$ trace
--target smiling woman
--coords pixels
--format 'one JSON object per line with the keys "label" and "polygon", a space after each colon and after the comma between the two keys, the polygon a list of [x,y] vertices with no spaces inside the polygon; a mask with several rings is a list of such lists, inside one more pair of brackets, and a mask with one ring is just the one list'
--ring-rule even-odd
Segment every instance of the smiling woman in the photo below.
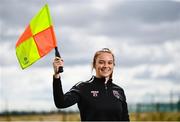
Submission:
{"label": "smiling woman", "polygon": [[96,76],[99,77],[106,77],[108,81],[109,78],[112,78],[113,70],[115,63],[114,55],[108,48],[104,48],[101,50],[96,52],[93,60],[92,69],[94,68],[96,71]]}
{"label": "smiling woman", "polygon": [[112,77],[113,71],[115,64],[114,54],[107,48],[103,48],[102,50],[96,52],[94,56],[93,61],[92,68],[96,70],[96,75],[94,76],[89,80],[84,82],[80,82],[73,86],[68,92],[64,94],[62,88],[61,82],[60,73],[58,73],[59,66],[63,66],[63,60],[57,57],[54,60],[53,65],[54,69],[53,84],[53,89],[54,101],[57,108],[66,108],[73,105],[77,103],[80,111],[81,120],[84,121],[90,121],[94,120],[96,121],[100,120],[109,121],[115,120],[114,121],[122,120],[125,121],[129,121],[128,109],[127,108],[126,98],[124,92],[124,90],[119,86],[113,83]]}

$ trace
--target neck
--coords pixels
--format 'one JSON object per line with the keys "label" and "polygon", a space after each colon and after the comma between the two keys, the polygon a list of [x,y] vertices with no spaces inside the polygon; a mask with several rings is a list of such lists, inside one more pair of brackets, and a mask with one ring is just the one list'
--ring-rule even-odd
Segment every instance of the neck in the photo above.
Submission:
{"label": "neck", "polygon": [[105,78],[105,82],[104,83],[106,84],[110,78],[109,76],[107,77],[98,76],[96,75],[97,78]]}

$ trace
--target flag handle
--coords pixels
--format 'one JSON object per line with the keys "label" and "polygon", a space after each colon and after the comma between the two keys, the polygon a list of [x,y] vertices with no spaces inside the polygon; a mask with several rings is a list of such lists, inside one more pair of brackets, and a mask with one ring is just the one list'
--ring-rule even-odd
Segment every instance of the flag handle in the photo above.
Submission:
{"label": "flag handle", "polygon": [[[55,56],[61,58],[60,54],[57,47],[55,47]],[[63,67],[61,65],[58,70],[58,73],[62,73],[63,71]]]}

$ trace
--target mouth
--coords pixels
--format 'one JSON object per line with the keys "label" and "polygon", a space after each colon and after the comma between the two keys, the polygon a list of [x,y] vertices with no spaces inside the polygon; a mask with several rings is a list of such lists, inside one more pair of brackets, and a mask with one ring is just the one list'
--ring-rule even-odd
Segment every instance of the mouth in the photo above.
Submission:
{"label": "mouth", "polygon": [[103,73],[109,73],[111,71],[110,68],[102,68],[101,71]]}

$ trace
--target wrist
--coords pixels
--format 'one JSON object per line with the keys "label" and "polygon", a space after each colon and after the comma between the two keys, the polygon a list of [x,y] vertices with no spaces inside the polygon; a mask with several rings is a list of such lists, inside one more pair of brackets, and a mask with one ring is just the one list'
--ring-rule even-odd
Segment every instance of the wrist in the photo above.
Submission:
{"label": "wrist", "polygon": [[54,76],[56,79],[60,78],[60,74],[58,73],[59,74],[54,74]]}

